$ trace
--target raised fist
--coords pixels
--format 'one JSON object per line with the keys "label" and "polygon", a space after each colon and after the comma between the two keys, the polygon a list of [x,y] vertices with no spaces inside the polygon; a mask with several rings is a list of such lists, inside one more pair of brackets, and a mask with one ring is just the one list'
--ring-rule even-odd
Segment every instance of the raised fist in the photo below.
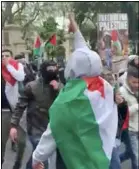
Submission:
{"label": "raised fist", "polygon": [[52,80],[50,83],[51,87],[52,85],[54,89],[57,90],[58,90],[59,86],[59,82],[55,81],[57,80]]}

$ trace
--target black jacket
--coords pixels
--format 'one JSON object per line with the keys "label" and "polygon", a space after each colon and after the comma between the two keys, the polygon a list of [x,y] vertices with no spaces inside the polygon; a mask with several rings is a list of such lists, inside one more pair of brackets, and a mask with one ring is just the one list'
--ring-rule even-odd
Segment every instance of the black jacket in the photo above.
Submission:
{"label": "black jacket", "polygon": [[122,128],[125,121],[127,117],[128,113],[128,106],[126,102],[124,100],[124,102],[118,105],[118,127],[117,134],[117,138],[120,138],[122,133]]}
{"label": "black jacket", "polygon": [[30,82],[25,86],[24,91],[19,98],[19,100],[13,113],[11,120],[11,125],[15,127],[17,127],[19,124],[20,118],[21,118],[24,111],[27,107],[27,130],[29,135],[44,134],[42,133],[46,130],[49,119],[48,111],[50,107],[55,99],[58,93],[58,91],[55,91],[52,86],[51,86],[48,84],[44,84],[42,80],[40,79]]}
{"label": "black jacket", "polygon": [[4,109],[10,109],[11,113],[12,112],[11,108],[6,96],[5,91],[5,84],[6,84],[3,78],[2,77],[1,86],[1,93],[2,91],[1,96],[1,108]]}
{"label": "black jacket", "polygon": [[32,69],[31,65],[26,63],[24,66],[24,71],[26,75],[25,74],[24,85],[25,85],[30,82],[35,80],[35,76]]}

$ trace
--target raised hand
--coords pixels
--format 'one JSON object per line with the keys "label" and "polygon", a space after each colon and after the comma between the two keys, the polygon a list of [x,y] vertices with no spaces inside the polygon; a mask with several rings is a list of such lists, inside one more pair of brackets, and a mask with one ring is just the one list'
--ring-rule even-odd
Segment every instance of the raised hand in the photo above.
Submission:
{"label": "raised hand", "polygon": [[55,81],[57,80],[52,80],[50,83],[51,87],[52,85],[54,89],[57,90],[59,89],[59,82]]}
{"label": "raised hand", "polygon": [[121,104],[124,100],[120,93],[118,91],[115,95],[115,100],[117,104]]}
{"label": "raised hand", "polygon": [[70,15],[69,13],[69,18],[70,22],[69,27],[69,32],[73,32],[73,33],[77,31],[78,30],[78,26],[75,20],[75,17],[73,13],[71,13]]}

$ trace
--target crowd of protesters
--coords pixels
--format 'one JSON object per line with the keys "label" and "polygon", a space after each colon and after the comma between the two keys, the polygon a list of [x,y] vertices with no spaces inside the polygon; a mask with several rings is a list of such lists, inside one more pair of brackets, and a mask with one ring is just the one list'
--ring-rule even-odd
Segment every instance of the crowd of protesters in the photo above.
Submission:
{"label": "crowd of protesters", "polygon": [[[26,144],[26,140],[28,138],[33,148],[32,153],[26,165],[26,169],[81,169],[75,166],[81,166],[77,163],[82,163],[80,159],[81,154],[85,156],[87,154],[84,149],[77,151],[71,150],[78,160],[78,162],[74,161],[75,157],[69,156],[69,160],[67,163],[65,152],[55,138],[56,136],[52,134],[49,124],[53,123],[49,114],[49,110],[52,105],[56,105],[55,101],[59,95],[60,90],[67,90],[66,85],[67,87],[69,81],[75,80],[88,77],[98,77],[108,82],[113,90],[113,100],[117,108],[117,113],[118,123],[114,122],[117,126],[117,130],[115,133],[115,141],[111,150],[109,169],[123,169],[120,164],[126,160],[131,160],[132,169],[138,169],[139,165],[138,161],[139,157],[138,158],[139,124],[139,56],[136,54],[128,57],[128,63],[126,71],[120,72],[117,78],[115,76],[112,71],[101,65],[96,53],[90,53],[92,52],[88,47],[72,15],[69,17],[70,21],[70,31],[74,33],[74,44],[75,50],[69,60],[65,65],[65,68],[59,66],[54,60],[46,60],[40,65],[39,70],[33,65],[26,62],[24,52],[14,56],[11,50],[6,49],[2,51],[2,86],[1,90],[2,108],[2,154],[1,158],[3,164],[4,160],[6,145],[9,135],[11,140],[11,149],[16,152],[16,158],[14,164],[13,169],[20,169],[22,165]],[[96,157],[103,163],[103,161],[99,156],[91,156],[83,157],[87,160],[83,162],[83,169],[87,169],[90,163],[94,164],[91,169],[107,169],[109,168],[100,168],[96,161]],[[125,144],[125,151],[121,155],[119,149],[121,142]],[[71,131],[72,124],[71,123],[66,126],[65,130],[67,133]],[[77,143],[80,142],[74,132],[70,133],[73,140],[76,138]],[[95,59],[88,62],[85,60],[79,60],[85,57],[90,60],[90,56]],[[63,120],[59,119],[59,125],[64,128]],[[22,121],[26,121],[26,128],[22,125]],[[64,136],[59,135],[59,140],[63,140]],[[107,133],[111,134],[109,129]],[[88,140],[92,137],[86,137]],[[106,134],[104,129],[103,135]],[[80,62],[84,64],[80,66]],[[72,107],[68,112],[72,111]],[[68,118],[64,123],[68,122]],[[97,66],[100,66],[98,71]],[[85,107],[85,102],[82,101]],[[98,105],[101,104],[98,100]],[[85,145],[89,148],[90,145]],[[91,157],[94,157],[92,162]],[[85,124],[88,125],[89,121]],[[71,104],[72,101],[68,103]],[[92,144],[94,143],[92,139]]]}

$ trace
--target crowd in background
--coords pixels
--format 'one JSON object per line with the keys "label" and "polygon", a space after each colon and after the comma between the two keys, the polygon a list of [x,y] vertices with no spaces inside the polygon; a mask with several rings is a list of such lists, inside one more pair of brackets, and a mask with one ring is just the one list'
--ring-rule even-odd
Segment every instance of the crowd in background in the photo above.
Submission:
{"label": "crowd in background", "polygon": [[[3,50],[2,53],[2,163],[4,162],[4,158],[6,143],[8,139],[10,130],[11,146],[12,150],[17,152],[16,159],[14,164],[13,169],[19,169],[22,164],[22,161],[26,144],[26,138],[28,137],[32,145],[34,151],[37,146],[42,135],[45,131],[49,122],[48,110],[57,96],[60,90],[66,83],[64,76],[64,71],[65,67],[60,65],[54,61],[50,60],[44,61],[39,67],[31,63],[27,63],[23,52],[13,57],[12,51],[8,50]],[[128,66],[126,72],[120,72],[117,78],[112,72],[112,71],[104,67],[101,76],[113,86],[114,90],[114,99],[117,104],[118,110],[118,129],[114,148],[113,149],[110,167],[110,169],[121,169],[121,163],[126,160],[131,159],[132,169],[136,169],[139,167],[138,160],[138,146],[139,132],[138,127],[139,123],[138,118],[139,94],[139,78],[138,74],[139,68],[139,59],[138,55],[133,55],[128,57]],[[66,168],[58,149],[57,148],[56,169],[64,169]],[[27,114],[24,118],[27,120],[27,129],[22,127],[21,120],[22,115],[26,113]],[[119,155],[119,142],[122,141],[125,145],[125,152]],[[27,161],[26,169],[32,169],[32,158],[31,156],[28,162]],[[43,167],[47,168],[48,164],[50,165],[48,159],[44,164],[39,166],[43,168]],[[52,157],[53,162],[56,157]],[[34,168],[39,169],[34,164]]]}

